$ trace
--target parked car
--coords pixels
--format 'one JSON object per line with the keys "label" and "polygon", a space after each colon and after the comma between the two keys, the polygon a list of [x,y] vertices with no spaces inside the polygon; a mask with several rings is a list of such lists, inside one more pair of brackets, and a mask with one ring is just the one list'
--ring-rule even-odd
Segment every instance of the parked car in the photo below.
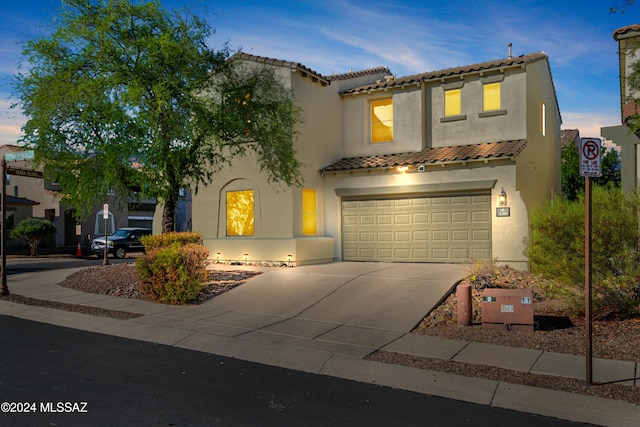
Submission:
{"label": "parked car", "polygon": [[[124,258],[128,252],[140,252],[144,251],[144,247],[140,240],[140,237],[151,234],[151,230],[144,228],[121,228],[113,233],[112,235],[107,236],[107,251],[115,257],[120,259]],[[105,248],[105,237],[94,238],[91,245],[92,252],[99,257],[103,257]]]}

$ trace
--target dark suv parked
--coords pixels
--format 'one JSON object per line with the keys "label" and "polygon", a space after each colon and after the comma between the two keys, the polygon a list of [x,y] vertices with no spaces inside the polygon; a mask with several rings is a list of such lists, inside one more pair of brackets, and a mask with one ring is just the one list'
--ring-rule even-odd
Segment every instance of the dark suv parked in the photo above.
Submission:
{"label": "dark suv parked", "polygon": [[[139,252],[144,251],[144,247],[140,241],[140,237],[151,234],[151,230],[144,228],[122,228],[107,237],[107,251],[116,258],[124,259],[128,252]],[[99,257],[104,257],[105,240],[104,236],[93,240],[91,246],[92,251]]]}

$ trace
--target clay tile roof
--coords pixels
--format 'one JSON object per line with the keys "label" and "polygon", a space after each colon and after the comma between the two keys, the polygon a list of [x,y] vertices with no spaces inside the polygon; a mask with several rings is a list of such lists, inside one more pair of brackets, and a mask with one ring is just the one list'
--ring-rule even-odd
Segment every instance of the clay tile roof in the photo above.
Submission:
{"label": "clay tile roof", "polygon": [[458,67],[451,68],[403,77],[381,82],[358,87],[346,90],[341,94],[351,94],[400,86],[415,84],[425,81],[437,79],[475,72],[503,67],[521,66],[536,62],[547,58],[547,55],[543,52],[490,61]]}
{"label": "clay tile roof", "polygon": [[261,56],[251,55],[240,51],[237,55],[240,59],[247,60],[260,63],[288,68],[295,70],[299,70],[309,75],[313,78],[319,80],[326,84],[330,83],[328,79],[315,71],[305,66],[300,63],[282,60]]}
{"label": "clay tile roof", "polygon": [[330,172],[383,168],[452,162],[461,162],[473,160],[504,158],[516,158],[526,146],[526,140],[514,140],[510,141],[495,142],[467,145],[431,148],[417,152],[383,155],[360,157],[345,158],[320,170],[321,173]]}
{"label": "clay tile roof", "polygon": [[640,24],[635,24],[627,26],[616,29],[613,33],[613,38],[616,40],[621,36],[633,31],[640,31]]}
{"label": "clay tile roof", "polygon": [[392,74],[389,68],[384,66],[380,66],[374,68],[356,71],[351,71],[347,73],[333,74],[327,78],[332,81],[342,80],[346,80],[363,76],[369,75],[373,75],[381,73],[384,73],[388,75]]}
{"label": "clay tile roof", "polygon": [[636,115],[640,115],[640,103],[638,103],[634,100],[630,100],[625,103],[625,104],[623,108],[623,122],[626,122],[629,118],[634,116]]}
{"label": "clay tile roof", "polygon": [[580,137],[579,130],[577,129],[563,129],[560,133],[561,143],[561,147],[563,148],[573,143],[577,143]]}

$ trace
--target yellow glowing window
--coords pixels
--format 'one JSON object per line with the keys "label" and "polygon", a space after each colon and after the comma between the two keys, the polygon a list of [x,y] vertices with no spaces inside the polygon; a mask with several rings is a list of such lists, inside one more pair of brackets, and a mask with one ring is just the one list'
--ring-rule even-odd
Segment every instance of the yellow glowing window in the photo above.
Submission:
{"label": "yellow glowing window", "polygon": [[496,83],[486,84],[485,83],[483,93],[483,111],[501,110],[500,87],[500,82]]}
{"label": "yellow glowing window", "polygon": [[232,236],[237,236],[254,235],[254,190],[244,190],[242,191],[235,191],[227,192],[226,196],[227,210],[227,235]]}
{"label": "yellow glowing window", "polygon": [[544,137],[546,133],[546,108],[544,103],[540,100],[539,103],[539,108],[540,122],[539,120],[540,128],[540,132]]}
{"label": "yellow glowing window", "polygon": [[461,114],[461,89],[454,89],[445,91],[445,116],[452,116]]}
{"label": "yellow glowing window", "polygon": [[371,102],[371,142],[373,143],[393,141],[393,106],[392,99],[385,99]]}
{"label": "yellow glowing window", "polygon": [[302,222],[303,234],[307,235],[316,234],[316,213],[317,209],[316,198],[316,190],[306,189],[302,189]]}

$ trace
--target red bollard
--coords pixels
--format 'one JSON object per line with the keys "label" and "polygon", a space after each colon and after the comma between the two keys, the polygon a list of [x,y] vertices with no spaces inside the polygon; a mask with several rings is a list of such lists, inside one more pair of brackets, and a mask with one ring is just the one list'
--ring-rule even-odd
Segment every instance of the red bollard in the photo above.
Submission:
{"label": "red bollard", "polygon": [[80,242],[79,242],[77,247],[76,256],[78,257],[82,257],[82,250]]}
{"label": "red bollard", "polygon": [[470,326],[472,323],[472,308],[471,289],[471,285],[467,284],[459,284],[456,289],[457,307],[457,316],[458,324],[462,326]]}

